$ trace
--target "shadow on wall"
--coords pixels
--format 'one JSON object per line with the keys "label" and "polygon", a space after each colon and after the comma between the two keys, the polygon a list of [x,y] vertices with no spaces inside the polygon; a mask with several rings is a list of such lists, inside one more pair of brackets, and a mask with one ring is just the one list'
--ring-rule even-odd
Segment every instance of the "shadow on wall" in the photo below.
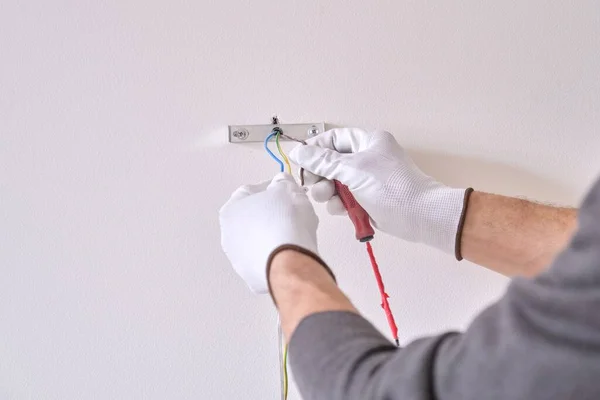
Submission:
{"label": "shadow on wall", "polygon": [[493,193],[519,197],[555,205],[574,206],[579,203],[578,191],[572,187],[539,176],[531,172],[498,162],[491,162],[477,158],[418,150],[408,150],[408,152],[418,166],[427,174],[451,186],[464,187],[472,187],[477,190]]}

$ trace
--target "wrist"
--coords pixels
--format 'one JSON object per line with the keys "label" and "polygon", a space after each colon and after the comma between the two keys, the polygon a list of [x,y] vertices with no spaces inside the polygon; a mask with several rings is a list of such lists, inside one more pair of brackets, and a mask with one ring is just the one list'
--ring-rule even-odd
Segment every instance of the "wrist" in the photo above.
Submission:
{"label": "wrist", "polygon": [[280,282],[283,280],[294,280],[295,282],[308,281],[315,275],[324,275],[336,282],[335,276],[326,263],[314,252],[308,249],[296,245],[288,244],[280,246],[272,251],[267,261],[267,267],[266,274],[269,292],[277,305],[273,290],[273,282]]}
{"label": "wrist", "polygon": [[320,312],[329,311],[346,311],[357,312],[350,302],[339,289],[325,264],[315,255],[305,251],[301,252],[287,247],[272,256],[268,271],[268,281],[272,297],[279,311],[283,330],[288,342],[300,321],[309,315]]}
{"label": "wrist", "polygon": [[296,249],[285,247],[273,255],[273,256],[268,269],[268,277],[269,281],[279,281],[283,278],[284,279],[293,278],[299,282],[308,276],[312,276],[319,271],[323,270],[323,266],[311,257],[302,252],[297,251]]}

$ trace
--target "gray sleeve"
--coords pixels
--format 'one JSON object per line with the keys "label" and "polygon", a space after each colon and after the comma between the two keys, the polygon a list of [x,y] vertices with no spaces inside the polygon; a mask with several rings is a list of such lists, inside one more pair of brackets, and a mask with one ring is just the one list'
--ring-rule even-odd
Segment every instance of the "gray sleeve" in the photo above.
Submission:
{"label": "gray sleeve", "polygon": [[550,268],[536,279],[514,279],[503,298],[480,314],[463,334],[453,333],[418,340],[399,350],[361,316],[345,312],[323,312],[306,317],[297,328],[290,342],[290,363],[303,400],[406,399],[416,400],[521,399],[600,399],[600,180],[587,197],[579,212],[579,229],[566,250],[559,255]]}

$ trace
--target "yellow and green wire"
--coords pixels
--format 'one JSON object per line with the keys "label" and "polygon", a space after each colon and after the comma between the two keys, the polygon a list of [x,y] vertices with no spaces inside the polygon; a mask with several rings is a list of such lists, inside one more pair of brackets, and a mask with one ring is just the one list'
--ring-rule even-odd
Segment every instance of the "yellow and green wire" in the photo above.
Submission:
{"label": "yellow and green wire", "polygon": [[[287,362],[288,350],[288,346],[286,343],[284,347],[283,360],[283,369],[284,391],[284,399],[287,400],[289,383],[288,382]],[[291,167],[289,160],[284,151],[280,143],[280,139],[281,133],[276,134],[276,145],[279,152],[286,166],[288,174],[292,174]]]}
{"label": "yellow and green wire", "polygon": [[281,146],[280,141],[281,134],[282,133],[278,132],[275,138],[276,138],[276,145],[279,152],[286,166],[288,174],[292,174],[291,167],[289,160],[287,156]]}
{"label": "yellow and green wire", "polygon": [[[275,128],[267,137],[264,142],[264,147],[268,154],[279,164],[281,172],[284,172],[287,167],[287,173],[292,174],[291,167],[289,160],[282,147],[280,141],[281,135],[281,131]],[[273,138],[275,138],[276,145],[279,153],[282,159],[281,161],[268,147],[268,142]]]}
{"label": "yellow and green wire", "polygon": [[[288,173],[292,175],[291,165],[288,158],[283,149],[280,142],[281,132],[280,130],[275,130],[264,140],[264,148],[268,153],[280,166],[282,172],[284,172],[284,163]],[[287,343],[281,347],[283,347],[282,367],[283,379],[283,398],[287,400],[289,387],[289,383],[287,367],[288,347]],[[268,147],[268,143],[274,136],[275,138],[276,145],[280,155],[283,160],[283,162],[280,160],[272,153]],[[280,331],[280,338],[283,339]]]}
{"label": "yellow and green wire", "polygon": [[286,344],[284,348],[283,363],[283,367],[284,387],[284,399],[288,400],[287,399],[288,395],[288,386],[289,386],[288,382],[287,361],[288,349],[288,345]]}

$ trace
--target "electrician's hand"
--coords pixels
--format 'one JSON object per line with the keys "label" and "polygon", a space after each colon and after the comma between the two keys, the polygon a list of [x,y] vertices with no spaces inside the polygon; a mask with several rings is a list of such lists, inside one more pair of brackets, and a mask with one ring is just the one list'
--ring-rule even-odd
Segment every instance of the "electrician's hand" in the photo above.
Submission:
{"label": "electrician's hand", "polygon": [[267,265],[273,252],[284,245],[292,245],[308,251],[318,258],[317,237],[318,218],[310,201],[304,191],[289,174],[280,173],[273,180],[253,185],[242,186],[234,192],[229,200],[220,210],[221,244],[234,269],[245,281],[254,293],[268,293],[267,272]]}
{"label": "electrician's hand", "polygon": [[330,130],[307,141],[307,146],[299,145],[291,151],[288,158],[308,172],[305,177],[307,184],[314,184],[311,190],[312,197],[318,202],[327,202],[327,209],[332,214],[344,214],[345,210],[338,196],[331,180],[336,179],[348,186],[358,202],[369,214],[375,227],[382,231],[406,240],[425,243],[450,253],[454,252],[458,224],[462,213],[465,190],[449,188],[423,173],[413,162],[409,156],[390,133],[383,131],[367,132],[363,130],[346,128]]}

